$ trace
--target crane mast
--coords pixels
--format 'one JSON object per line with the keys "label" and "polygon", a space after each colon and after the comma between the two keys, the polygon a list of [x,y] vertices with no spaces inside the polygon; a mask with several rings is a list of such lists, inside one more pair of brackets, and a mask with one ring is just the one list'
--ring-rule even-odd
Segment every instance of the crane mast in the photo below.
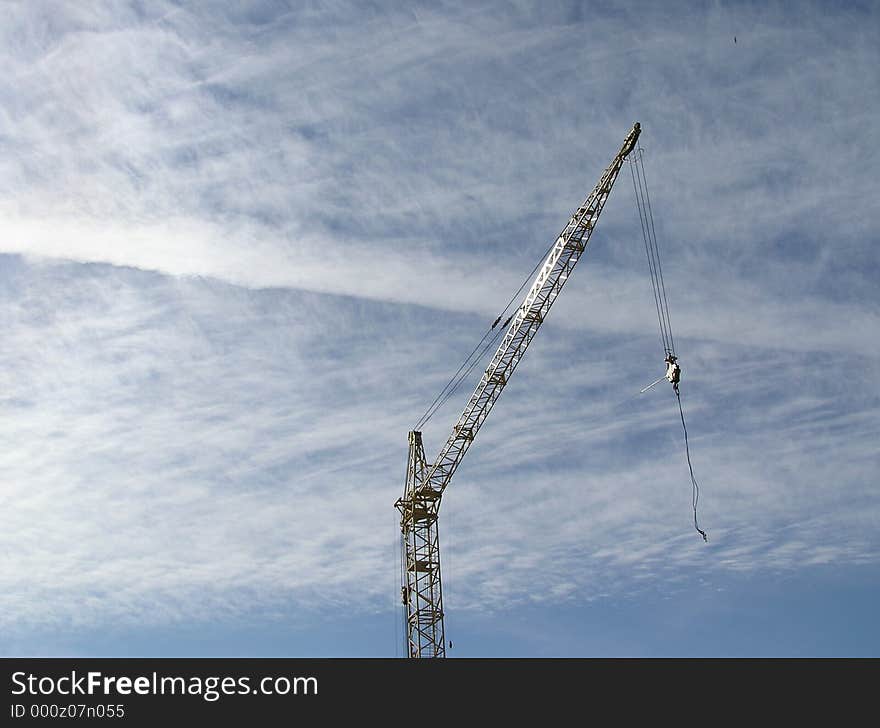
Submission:
{"label": "crane mast", "polygon": [[437,521],[442,495],[476,435],[496,402],[585,249],[597,221],[626,158],[635,145],[640,133],[640,125],[636,123],[594,189],[572,215],[557,239],[520,306],[512,317],[502,340],[442,449],[433,463],[427,463],[420,431],[409,431],[408,463],[404,495],[394,503],[399,512],[404,554],[404,582],[401,593],[406,612],[406,626],[409,657],[446,657],[439,540]]}

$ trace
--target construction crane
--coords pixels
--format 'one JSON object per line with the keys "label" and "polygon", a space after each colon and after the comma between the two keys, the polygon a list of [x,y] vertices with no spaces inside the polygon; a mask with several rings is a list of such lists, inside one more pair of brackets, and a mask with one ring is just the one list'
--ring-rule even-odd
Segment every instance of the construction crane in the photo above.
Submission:
{"label": "construction crane", "polygon": [[430,464],[426,459],[420,430],[409,431],[408,463],[404,495],[394,503],[400,514],[404,574],[401,595],[406,614],[406,628],[409,657],[445,657],[446,651],[438,527],[438,517],[442,496],[467,451],[500,395],[583,253],[626,157],[634,149],[640,133],[640,125],[636,122],[611,163],[605,170],[595,188],[573,214],[557,238],[521,304],[509,321],[504,337],[436,459]]}

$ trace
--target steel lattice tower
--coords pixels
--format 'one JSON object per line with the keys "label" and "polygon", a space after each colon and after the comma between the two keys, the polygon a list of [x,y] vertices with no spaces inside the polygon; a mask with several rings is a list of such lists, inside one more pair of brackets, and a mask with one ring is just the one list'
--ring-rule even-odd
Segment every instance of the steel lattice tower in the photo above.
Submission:
{"label": "steel lattice tower", "polygon": [[408,652],[409,657],[445,657],[446,651],[438,527],[438,518],[442,495],[476,435],[510,378],[585,249],[597,221],[626,158],[635,145],[640,133],[640,125],[636,123],[597,185],[570,218],[555,242],[520,306],[510,320],[505,335],[433,465],[426,461],[421,433],[414,430],[409,432],[409,452],[404,496],[394,503],[399,512],[404,554],[404,581],[401,592],[407,620]]}

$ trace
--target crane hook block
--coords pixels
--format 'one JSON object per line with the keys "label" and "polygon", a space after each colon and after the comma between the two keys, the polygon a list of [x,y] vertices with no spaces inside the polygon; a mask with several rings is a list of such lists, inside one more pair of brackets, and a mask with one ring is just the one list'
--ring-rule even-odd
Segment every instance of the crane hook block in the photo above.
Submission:
{"label": "crane hook block", "polygon": [[665,361],[667,366],[665,375],[668,381],[677,389],[677,386],[680,380],[681,372],[681,366],[677,363],[677,359],[673,354],[668,354]]}

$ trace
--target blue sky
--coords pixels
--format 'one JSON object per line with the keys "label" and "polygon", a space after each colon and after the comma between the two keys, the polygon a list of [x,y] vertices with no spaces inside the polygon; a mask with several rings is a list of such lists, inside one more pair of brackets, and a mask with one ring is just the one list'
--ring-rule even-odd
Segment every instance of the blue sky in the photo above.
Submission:
{"label": "blue sky", "polygon": [[[880,91],[877,9],[869,4],[414,3],[136,2],[53,3],[7,3],[0,29],[0,291],[4,344],[0,351],[0,654],[394,655],[400,652],[396,500],[403,488],[407,432],[593,185],[635,121],[639,121],[664,268],[707,544],[693,531],[690,488],[675,400],[666,387],[631,396],[662,373],[662,355],[629,174],[620,177],[582,261],[446,493],[441,530],[448,629],[458,655],[879,655],[880,502],[877,449],[880,311],[876,180]],[[423,430],[429,456],[435,455],[469,392],[464,389]]]}

